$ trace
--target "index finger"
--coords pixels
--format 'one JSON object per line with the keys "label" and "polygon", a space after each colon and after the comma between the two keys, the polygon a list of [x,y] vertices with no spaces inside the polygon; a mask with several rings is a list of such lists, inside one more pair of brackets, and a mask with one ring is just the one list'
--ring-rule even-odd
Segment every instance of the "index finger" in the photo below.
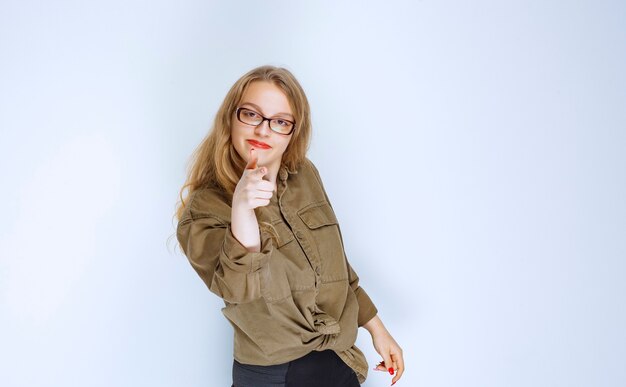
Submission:
{"label": "index finger", "polygon": [[257,167],[257,161],[258,157],[254,148],[251,148],[249,154],[249,158],[247,163],[245,169],[256,169]]}
{"label": "index finger", "polygon": [[391,354],[392,359],[396,362],[397,366],[396,374],[392,380],[392,385],[396,383],[401,377],[404,371],[404,363],[402,354],[397,355],[395,354]]}

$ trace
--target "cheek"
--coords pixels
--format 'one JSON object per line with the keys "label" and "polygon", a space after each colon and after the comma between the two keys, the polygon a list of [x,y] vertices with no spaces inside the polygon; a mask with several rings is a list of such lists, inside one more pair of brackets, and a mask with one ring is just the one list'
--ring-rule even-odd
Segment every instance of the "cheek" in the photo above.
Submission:
{"label": "cheek", "polygon": [[240,131],[238,130],[236,126],[232,126],[231,129],[230,133],[231,135],[231,139],[232,139],[234,143],[238,136]]}
{"label": "cheek", "polygon": [[291,141],[287,140],[283,142],[282,142],[279,149],[280,149],[280,153],[283,154],[287,148],[289,144],[289,142]]}
{"label": "cheek", "polygon": [[236,126],[234,126],[231,130],[231,140],[235,146],[240,147],[244,139],[244,134],[242,130]]}
{"label": "cheek", "polygon": [[243,157],[242,152],[244,152],[245,151],[243,141],[244,137],[243,136],[242,131],[235,127],[234,126],[231,130],[231,141],[233,146],[237,152],[241,157]]}

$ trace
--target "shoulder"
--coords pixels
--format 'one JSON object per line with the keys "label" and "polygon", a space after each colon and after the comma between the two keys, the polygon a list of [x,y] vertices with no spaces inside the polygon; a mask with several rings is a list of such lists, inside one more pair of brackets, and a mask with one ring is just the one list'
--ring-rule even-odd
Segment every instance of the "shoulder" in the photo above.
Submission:
{"label": "shoulder", "polygon": [[305,157],[302,162],[299,170],[303,172],[303,176],[309,179],[312,179],[321,186],[323,186],[322,180],[318,169],[312,160],[307,157]]}
{"label": "shoulder", "polygon": [[231,214],[231,206],[224,193],[220,189],[211,187],[201,188],[194,191],[189,195],[181,221],[185,220],[192,220],[209,216],[217,218],[225,222],[229,222]]}
{"label": "shoulder", "polygon": [[308,157],[305,157],[296,163],[295,167],[291,168],[285,163],[281,164],[277,178],[277,179],[284,180],[288,179],[295,183],[296,182],[300,184],[309,184],[317,182],[320,180],[318,171],[315,165]]}
{"label": "shoulder", "polygon": [[315,165],[312,160],[305,156],[301,164],[301,167],[317,170],[316,166]]}
{"label": "shoulder", "polygon": [[304,175],[308,175],[313,174],[318,180],[320,179],[320,175],[318,170],[316,166],[312,160],[307,157],[305,157],[300,164],[298,171],[303,173]]}

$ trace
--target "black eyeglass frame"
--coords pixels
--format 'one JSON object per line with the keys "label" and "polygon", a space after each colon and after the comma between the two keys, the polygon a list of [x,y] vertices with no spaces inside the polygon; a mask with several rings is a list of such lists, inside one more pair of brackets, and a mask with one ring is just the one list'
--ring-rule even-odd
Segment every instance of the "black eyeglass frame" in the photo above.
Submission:
{"label": "black eyeglass frame", "polygon": [[[295,129],[296,123],[290,120],[285,119],[281,118],[280,119],[281,120],[288,122],[292,124],[291,130],[287,133],[282,133],[275,130],[271,127],[271,120],[277,120],[280,118],[267,118],[262,115],[254,110],[242,107],[238,107],[236,110],[236,116],[238,120],[242,123],[246,125],[253,126],[257,126],[262,125],[263,122],[267,120],[268,122],[268,127],[274,132],[281,135],[290,135]],[[262,117],[262,120],[256,125],[250,124],[243,121],[240,117],[240,113],[242,109],[252,111]]]}

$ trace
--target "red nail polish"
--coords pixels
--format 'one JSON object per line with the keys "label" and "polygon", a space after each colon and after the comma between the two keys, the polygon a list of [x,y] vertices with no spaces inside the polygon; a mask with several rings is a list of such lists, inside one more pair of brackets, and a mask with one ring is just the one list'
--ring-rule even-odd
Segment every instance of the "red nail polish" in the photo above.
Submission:
{"label": "red nail polish", "polygon": [[390,385],[392,386],[397,382],[394,382]]}
{"label": "red nail polish", "polygon": [[388,370],[391,375],[393,375],[394,371],[394,369],[393,368],[389,368]]}

